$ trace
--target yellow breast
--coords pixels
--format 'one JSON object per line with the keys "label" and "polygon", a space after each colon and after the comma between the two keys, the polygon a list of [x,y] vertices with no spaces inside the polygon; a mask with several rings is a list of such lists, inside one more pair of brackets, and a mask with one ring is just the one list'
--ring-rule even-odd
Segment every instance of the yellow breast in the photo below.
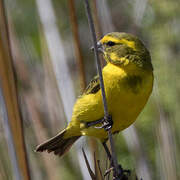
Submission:
{"label": "yellow breast", "polygon": [[126,128],[134,122],[146,103],[152,91],[153,83],[153,73],[149,71],[142,71],[133,65],[125,68],[120,68],[117,66],[110,64],[108,64],[108,66],[103,71],[107,97],[108,105],[110,114],[112,114],[112,117],[114,121],[114,125],[112,131],[120,131]]}

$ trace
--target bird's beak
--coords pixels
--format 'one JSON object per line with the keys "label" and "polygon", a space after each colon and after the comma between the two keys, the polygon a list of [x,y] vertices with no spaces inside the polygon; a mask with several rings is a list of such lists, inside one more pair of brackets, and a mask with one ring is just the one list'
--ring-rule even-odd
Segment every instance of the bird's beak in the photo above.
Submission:
{"label": "bird's beak", "polygon": [[[99,42],[101,41],[97,42],[97,47],[98,51],[103,53],[103,46],[101,42]],[[90,49],[93,51],[94,51],[94,47],[93,45]]]}

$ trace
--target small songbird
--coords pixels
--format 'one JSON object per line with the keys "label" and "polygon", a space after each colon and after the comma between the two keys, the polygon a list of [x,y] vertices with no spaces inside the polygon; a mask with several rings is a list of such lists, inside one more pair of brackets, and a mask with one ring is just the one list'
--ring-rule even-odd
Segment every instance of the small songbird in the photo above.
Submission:
{"label": "small songbird", "polygon": [[[153,69],[149,52],[141,41],[136,36],[126,33],[113,32],[105,35],[97,44],[99,50],[103,55],[107,63],[102,71],[109,114],[112,116],[112,132],[113,134],[123,130],[131,125],[136,119],[144,107],[152,91],[153,83]],[[108,135],[107,131],[103,128],[97,128],[102,126],[102,121],[104,116],[104,112],[101,92],[99,78],[100,77],[96,76],[87,87],[82,95],[77,100],[73,109],[72,119],[67,128],[62,131],[54,137],[39,145],[36,150],[40,152],[45,151],[52,152],[56,155],[60,155],[61,156],[70,149],[74,142],[82,136],[92,136],[98,138],[102,143],[106,142]]]}

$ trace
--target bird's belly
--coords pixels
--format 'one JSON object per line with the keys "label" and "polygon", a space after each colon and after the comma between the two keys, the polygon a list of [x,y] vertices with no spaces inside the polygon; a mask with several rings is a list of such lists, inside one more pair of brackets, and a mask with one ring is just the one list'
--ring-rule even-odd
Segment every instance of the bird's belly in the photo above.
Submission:
{"label": "bird's belly", "polygon": [[136,119],[144,107],[150,95],[152,90],[153,80],[153,75],[148,75],[146,76],[134,76],[126,77],[123,81],[122,79],[118,80],[113,84],[110,86],[112,87],[107,94],[110,94],[107,98],[108,102],[109,112],[112,116],[112,117],[114,124],[112,130],[113,132],[120,131],[130,126]]}
{"label": "bird's belly", "polygon": [[139,114],[142,110],[148,98],[149,97],[142,96],[144,97],[140,97],[140,95],[130,95],[129,93],[129,97],[123,97],[123,96],[115,101],[110,107],[110,113],[112,116],[112,117],[114,124],[112,130],[113,132],[120,131],[130,126],[136,119]]}

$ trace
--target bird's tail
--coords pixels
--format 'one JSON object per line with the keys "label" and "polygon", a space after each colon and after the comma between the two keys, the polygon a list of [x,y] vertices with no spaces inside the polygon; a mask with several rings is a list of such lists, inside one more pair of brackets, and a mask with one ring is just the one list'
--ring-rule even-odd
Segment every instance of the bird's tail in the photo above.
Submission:
{"label": "bird's tail", "polygon": [[43,143],[38,146],[37,145],[36,151],[39,152],[47,151],[48,153],[53,152],[54,152],[55,155],[57,155],[61,156],[65,154],[71,147],[76,140],[80,138],[80,136],[65,137],[65,133],[68,131],[66,129],[64,130],[52,138]]}

